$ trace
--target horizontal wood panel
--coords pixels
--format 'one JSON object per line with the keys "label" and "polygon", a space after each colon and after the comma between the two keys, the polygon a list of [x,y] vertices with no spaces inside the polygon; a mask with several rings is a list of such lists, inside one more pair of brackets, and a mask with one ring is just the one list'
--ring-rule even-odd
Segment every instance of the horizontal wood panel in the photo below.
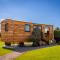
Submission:
{"label": "horizontal wood panel", "polygon": [[[53,30],[53,26],[52,25],[40,24],[34,24],[30,22],[26,22],[20,21],[21,22],[17,21],[10,20],[4,21],[6,20],[2,21],[1,26],[1,28],[2,26],[1,31],[2,29],[1,34],[2,32],[1,36],[4,41],[7,41],[14,42],[12,41],[17,42],[26,41],[26,37],[27,39],[29,35],[30,36],[32,33],[34,26],[39,25],[37,26],[41,27],[41,31],[44,33],[45,30],[44,30],[47,25],[49,28],[49,37],[50,39],[54,38]],[[30,32],[25,32],[25,24],[30,24]],[[5,28],[5,24],[8,23],[8,31],[6,33]]]}

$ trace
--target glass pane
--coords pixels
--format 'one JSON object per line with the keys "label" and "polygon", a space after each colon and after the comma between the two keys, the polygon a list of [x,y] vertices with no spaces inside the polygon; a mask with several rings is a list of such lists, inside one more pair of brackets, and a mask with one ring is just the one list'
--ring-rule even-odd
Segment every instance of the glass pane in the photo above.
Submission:
{"label": "glass pane", "polygon": [[6,23],[5,26],[5,31],[8,31],[8,23]]}
{"label": "glass pane", "polygon": [[30,31],[30,26],[31,25],[27,24],[25,26],[25,31]]}
{"label": "glass pane", "polygon": [[49,28],[47,27],[45,27],[45,32],[46,34],[48,30],[49,32]]}

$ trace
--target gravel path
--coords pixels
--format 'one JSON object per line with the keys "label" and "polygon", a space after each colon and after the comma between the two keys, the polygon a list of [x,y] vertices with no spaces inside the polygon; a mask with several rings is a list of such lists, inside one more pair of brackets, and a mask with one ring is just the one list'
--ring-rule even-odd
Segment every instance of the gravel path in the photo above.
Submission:
{"label": "gravel path", "polygon": [[[14,47],[13,50],[14,48],[13,52],[6,54],[2,56],[0,56],[0,60],[15,60],[13,59],[19,56],[25,52],[31,50],[37,49],[41,47]],[[10,46],[10,48],[11,48],[11,47]]]}
{"label": "gravel path", "polygon": [[0,57],[0,60],[12,60],[22,54],[23,52],[22,53],[16,52],[14,50],[14,52],[6,54],[6,55]]}

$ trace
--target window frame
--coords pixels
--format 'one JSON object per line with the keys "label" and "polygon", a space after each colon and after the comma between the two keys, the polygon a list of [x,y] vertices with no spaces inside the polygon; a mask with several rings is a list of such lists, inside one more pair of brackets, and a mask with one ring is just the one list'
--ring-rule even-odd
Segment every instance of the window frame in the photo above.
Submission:
{"label": "window frame", "polygon": [[[24,31],[26,32],[30,32],[31,28],[30,24],[25,24]],[[25,26],[29,26],[29,31],[27,31],[27,27]]]}
{"label": "window frame", "polygon": [[9,31],[8,30],[8,23],[6,23],[5,26],[5,32]]}

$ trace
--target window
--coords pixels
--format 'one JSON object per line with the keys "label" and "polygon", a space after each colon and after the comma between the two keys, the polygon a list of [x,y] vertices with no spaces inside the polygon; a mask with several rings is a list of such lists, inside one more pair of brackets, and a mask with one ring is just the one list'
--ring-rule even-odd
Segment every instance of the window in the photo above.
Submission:
{"label": "window", "polygon": [[6,23],[5,26],[5,31],[8,31],[8,23]]}
{"label": "window", "polygon": [[45,37],[47,38],[49,35],[49,27],[47,26],[45,26]]}
{"label": "window", "polygon": [[30,32],[30,24],[25,24],[25,30],[26,32]]}
{"label": "window", "polygon": [[41,26],[35,26],[32,28],[36,28],[41,30]]}
{"label": "window", "polygon": [[41,26],[39,26],[40,31],[41,30]]}
{"label": "window", "polygon": [[32,28],[36,28],[36,26],[35,26]]}
{"label": "window", "polygon": [[45,29],[45,33],[46,33],[50,30],[49,29],[46,25]]}

